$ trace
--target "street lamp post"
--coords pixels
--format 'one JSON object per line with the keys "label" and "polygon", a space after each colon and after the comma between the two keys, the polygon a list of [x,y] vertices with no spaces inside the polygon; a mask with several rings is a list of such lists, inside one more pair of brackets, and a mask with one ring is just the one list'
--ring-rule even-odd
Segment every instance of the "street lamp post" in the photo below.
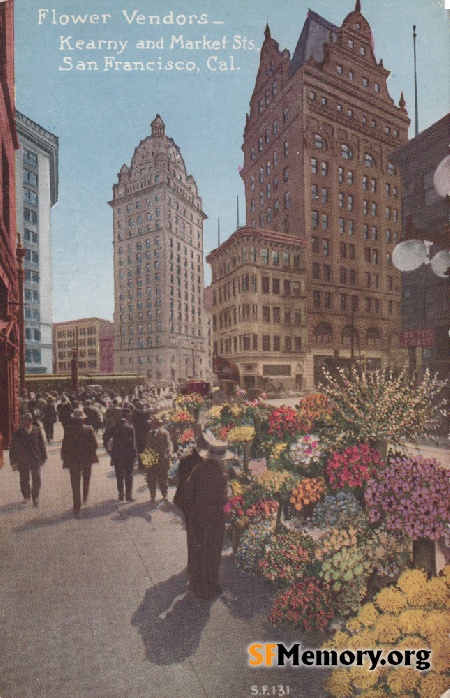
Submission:
{"label": "street lamp post", "polygon": [[18,234],[18,239],[16,251],[16,255],[18,271],[18,292],[19,298],[18,305],[19,311],[18,316],[19,336],[20,334],[19,347],[19,381],[20,395],[23,396],[25,389],[25,337],[24,314],[24,275],[23,262],[26,252],[25,248],[22,246],[20,234]]}

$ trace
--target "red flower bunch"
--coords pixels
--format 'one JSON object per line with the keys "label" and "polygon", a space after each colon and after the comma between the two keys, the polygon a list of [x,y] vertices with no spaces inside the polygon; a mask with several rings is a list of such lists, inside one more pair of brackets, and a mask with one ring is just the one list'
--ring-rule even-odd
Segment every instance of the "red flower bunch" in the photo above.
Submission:
{"label": "red flower bunch", "polygon": [[179,440],[181,444],[184,444],[189,443],[195,441],[195,437],[193,429],[186,429],[182,434]]}
{"label": "red flower bunch", "polygon": [[289,623],[300,629],[307,631],[318,629],[322,630],[328,626],[334,617],[330,587],[326,584],[318,582],[314,577],[308,577],[296,583],[285,592],[281,594],[275,599],[274,606],[268,619],[275,625],[282,623]]}
{"label": "red flower bunch", "polygon": [[377,469],[383,466],[383,462],[379,451],[370,448],[367,443],[362,443],[350,447],[341,453],[335,452],[327,464],[327,474],[331,485],[333,489],[340,489],[344,487],[360,487],[373,476]]}
{"label": "red flower bunch", "polygon": [[190,413],[184,410],[179,410],[174,413],[172,417],[172,421],[177,423],[184,422],[193,422],[192,417]]}
{"label": "red flower bunch", "polygon": [[250,507],[246,510],[246,514],[250,519],[259,518],[270,518],[277,514],[279,508],[279,504],[276,500],[270,499],[261,499],[255,503]]}
{"label": "red flower bunch", "polygon": [[311,558],[311,551],[314,545],[312,539],[296,531],[289,531],[284,534],[273,536],[269,544],[266,548],[264,556],[259,562],[259,566],[264,577],[271,581],[293,584],[303,576],[306,566]]}
{"label": "red flower bunch", "polygon": [[242,496],[235,496],[228,501],[224,506],[224,511],[227,516],[232,524],[235,524],[239,519],[243,517],[245,513],[244,508],[244,500]]}
{"label": "red flower bunch", "polygon": [[285,406],[281,406],[274,409],[269,416],[269,425],[268,434],[276,434],[280,439],[284,439],[288,436],[294,437],[301,429],[301,424],[298,414],[295,409]]}

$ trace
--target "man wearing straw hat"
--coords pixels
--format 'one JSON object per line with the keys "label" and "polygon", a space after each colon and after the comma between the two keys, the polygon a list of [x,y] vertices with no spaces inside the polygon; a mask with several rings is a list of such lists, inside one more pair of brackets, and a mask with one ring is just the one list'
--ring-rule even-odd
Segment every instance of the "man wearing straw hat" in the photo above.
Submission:
{"label": "man wearing straw hat", "polygon": [[79,518],[79,514],[81,507],[81,497],[80,488],[82,479],[82,497],[83,503],[87,502],[91,474],[92,464],[99,462],[96,452],[97,448],[97,441],[93,427],[84,424],[86,417],[82,409],[74,409],[72,413],[70,427],[65,430],[61,451],[61,458],[63,462],[63,468],[68,468],[70,472],[71,484],[73,496],[73,511],[75,518]]}
{"label": "man wearing straw hat", "polygon": [[152,415],[149,420],[149,424],[150,428],[146,436],[145,447],[156,453],[158,460],[153,466],[148,468],[146,477],[152,503],[156,502],[156,489],[158,483],[163,499],[163,504],[167,503],[168,485],[168,475],[170,467],[171,442],[169,433],[163,426],[163,420],[157,415]]}
{"label": "man wearing straw hat", "polygon": [[192,542],[190,547],[189,574],[190,590],[199,599],[212,600],[221,594],[219,575],[221,556],[225,530],[224,505],[226,501],[227,480],[223,466],[225,461],[234,458],[234,454],[227,450],[227,442],[217,440],[211,433],[206,433],[207,450],[199,452],[203,459],[192,471],[184,486],[184,497],[185,509],[188,513]]}

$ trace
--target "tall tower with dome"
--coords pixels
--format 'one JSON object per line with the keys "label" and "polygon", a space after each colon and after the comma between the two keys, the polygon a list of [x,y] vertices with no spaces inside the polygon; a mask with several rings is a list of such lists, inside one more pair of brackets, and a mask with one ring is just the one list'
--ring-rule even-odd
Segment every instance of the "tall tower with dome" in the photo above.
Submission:
{"label": "tall tower with dome", "polygon": [[207,367],[203,304],[204,279],[203,258],[203,222],[206,218],[194,178],[188,173],[179,147],[165,133],[165,124],[158,113],[151,124],[151,133],[135,149],[130,166],[123,164],[113,187],[113,198],[109,203],[113,210],[114,277],[115,297],[115,373],[140,373],[148,382],[158,386],[176,383],[192,378],[205,379]]}

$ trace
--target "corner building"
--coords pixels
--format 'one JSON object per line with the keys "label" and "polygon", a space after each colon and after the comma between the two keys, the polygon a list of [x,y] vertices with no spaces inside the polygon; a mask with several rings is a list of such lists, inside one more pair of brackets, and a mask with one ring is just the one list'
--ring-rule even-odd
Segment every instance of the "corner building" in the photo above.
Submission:
{"label": "corner building", "polygon": [[203,303],[204,283],[203,256],[203,223],[205,216],[194,178],[188,173],[179,148],[165,133],[165,124],[158,114],[151,125],[151,135],[144,139],[135,150],[130,167],[123,165],[113,188],[113,200],[109,202],[114,212],[115,350],[115,371],[121,373],[142,373],[150,383],[160,385],[176,383],[192,377],[206,379],[207,361],[205,342]]}
{"label": "corner building", "polygon": [[400,178],[390,158],[392,153],[407,140],[409,120],[402,95],[397,107],[389,95],[386,82],[390,72],[375,57],[371,30],[358,0],[354,9],[339,28],[310,10],[292,58],[288,50],[281,51],[266,26],[259,68],[244,131],[244,169],[240,172],[245,184],[247,225],[274,230],[305,241],[306,335],[305,388],[310,388],[322,377],[322,367],[343,364],[351,358],[359,359],[369,370],[404,360],[398,349],[400,325],[400,274],[392,265],[392,253],[401,231],[401,203]]}

